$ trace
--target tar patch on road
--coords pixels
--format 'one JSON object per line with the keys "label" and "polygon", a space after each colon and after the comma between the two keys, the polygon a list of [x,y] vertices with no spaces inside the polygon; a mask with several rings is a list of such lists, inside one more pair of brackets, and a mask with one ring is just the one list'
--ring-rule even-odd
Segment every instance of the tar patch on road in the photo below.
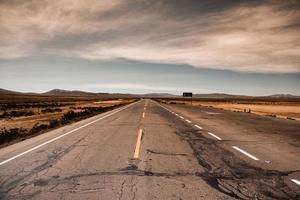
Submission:
{"label": "tar patch on road", "polygon": [[221,192],[238,199],[299,199],[300,195],[299,191],[294,191],[285,184],[284,179],[283,178],[296,171],[290,171],[284,172],[273,170],[267,170],[249,165],[243,160],[238,158],[231,152],[225,149],[220,145],[220,141],[216,141],[203,136],[200,130],[196,130],[190,125],[185,123],[163,109],[157,107],[156,112],[165,117],[176,129],[176,134],[182,139],[188,142],[193,150],[194,154],[197,159],[199,164],[204,168],[205,172],[196,174],[207,183],[207,184]]}

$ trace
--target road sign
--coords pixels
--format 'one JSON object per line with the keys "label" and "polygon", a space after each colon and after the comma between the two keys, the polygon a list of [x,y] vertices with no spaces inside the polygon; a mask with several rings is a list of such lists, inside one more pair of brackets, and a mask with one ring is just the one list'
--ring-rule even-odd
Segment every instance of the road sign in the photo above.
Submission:
{"label": "road sign", "polygon": [[183,92],[183,97],[192,97],[193,94],[190,92]]}

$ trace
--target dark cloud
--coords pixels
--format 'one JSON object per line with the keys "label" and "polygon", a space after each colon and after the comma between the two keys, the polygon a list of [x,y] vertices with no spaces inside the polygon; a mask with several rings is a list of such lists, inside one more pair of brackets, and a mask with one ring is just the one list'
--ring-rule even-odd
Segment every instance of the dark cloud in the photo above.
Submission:
{"label": "dark cloud", "polygon": [[196,67],[258,72],[300,72],[300,52],[300,26],[299,1],[286,1],[268,0],[254,1],[230,0],[226,1],[220,0],[184,0],[180,1],[166,0],[153,1],[145,0],[105,0],[101,1],[93,0],[84,1],[74,0],[67,0],[55,1],[45,0],[15,1],[0,1],[0,58],[6,59],[41,54],[76,56],[87,59],[111,59],[122,58],[159,63],[167,63],[188,64]]}

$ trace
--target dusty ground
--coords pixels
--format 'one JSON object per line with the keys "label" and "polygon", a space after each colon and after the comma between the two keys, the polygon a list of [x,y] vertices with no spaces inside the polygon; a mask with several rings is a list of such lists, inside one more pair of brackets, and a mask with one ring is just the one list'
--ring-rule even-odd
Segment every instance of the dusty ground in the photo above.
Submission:
{"label": "dusty ground", "polygon": [[[223,109],[227,110],[243,112],[251,110],[251,113],[254,113],[260,115],[267,116],[271,116],[281,118],[285,118],[294,119],[300,121],[300,102],[265,102],[261,101],[241,102],[236,101],[238,102],[231,101],[233,102],[227,102],[199,101],[194,101],[192,104],[194,106],[205,106]],[[174,103],[183,103],[191,105],[191,103],[192,102],[186,101],[187,102],[181,101],[177,101],[171,100],[173,101],[169,101],[169,103],[173,102]]]}
{"label": "dusty ground", "polygon": [[[37,108],[21,109],[22,110],[30,110],[34,112],[34,115],[30,116],[25,116],[9,118],[0,119],[0,129],[7,128],[5,129],[18,128],[22,128],[29,129],[33,127],[35,123],[47,123],[52,120],[57,119],[58,119],[65,113],[72,110],[75,111],[80,111],[85,107],[103,107],[116,105],[125,102],[125,100],[110,100],[106,101],[86,102],[68,102],[69,106],[65,106],[51,107],[52,108],[58,108],[62,109],[62,112],[44,113],[41,112],[42,108]],[[16,109],[12,108],[14,109],[9,109],[6,111],[15,110],[20,110],[20,109]],[[0,114],[4,112],[0,111]]]}

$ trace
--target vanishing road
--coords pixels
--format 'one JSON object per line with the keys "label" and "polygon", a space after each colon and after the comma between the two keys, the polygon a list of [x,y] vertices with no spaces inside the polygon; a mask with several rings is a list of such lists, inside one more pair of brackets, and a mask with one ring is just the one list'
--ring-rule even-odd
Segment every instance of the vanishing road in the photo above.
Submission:
{"label": "vanishing road", "polygon": [[238,113],[210,108],[160,104],[152,100],[141,100],[131,104],[49,132],[4,148],[0,149],[0,199],[154,199],[300,199],[300,123],[296,121],[265,117],[244,113]]}

